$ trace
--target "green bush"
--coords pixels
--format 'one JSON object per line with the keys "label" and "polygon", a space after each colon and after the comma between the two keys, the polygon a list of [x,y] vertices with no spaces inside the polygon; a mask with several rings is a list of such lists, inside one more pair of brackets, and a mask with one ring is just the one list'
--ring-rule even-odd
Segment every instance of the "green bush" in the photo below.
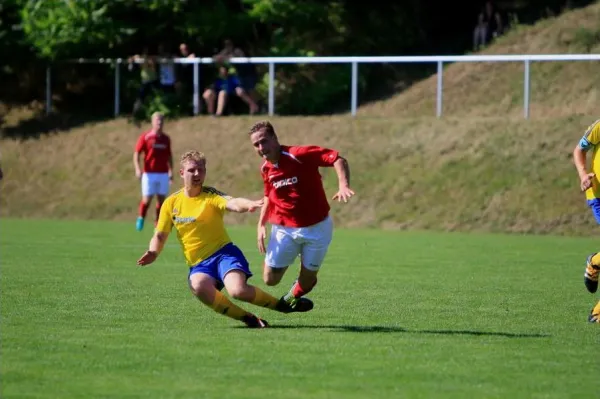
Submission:
{"label": "green bush", "polygon": [[159,90],[152,90],[145,100],[142,105],[133,116],[137,120],[151,120],[151,115],[155,112],[161,112],[165,118],[171,119],[180,117],[190,113],[190,108],[188,104],[184,103],[178,95],[174,93],[166,93]]}
{"label": "green bush", "polygon": [[600,30],[592,30],[585,28],[581,27],[576,30],[573,40],[573,43],[583,48],[587,53],[591,52],[592,48],[597,45],[600,41]]}

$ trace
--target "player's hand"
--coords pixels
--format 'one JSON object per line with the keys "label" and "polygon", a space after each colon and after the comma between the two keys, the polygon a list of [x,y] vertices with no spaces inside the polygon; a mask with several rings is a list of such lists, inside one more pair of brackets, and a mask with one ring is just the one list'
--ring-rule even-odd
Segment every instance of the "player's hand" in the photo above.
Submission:
{"label": "player's hand", "polygon": [[253,212],[262,207],[264,203],[264,199],[262,199],[255,201],[251,201],[248,208],[248,212]]}
{"label": "player's hand", "polygon": [[137,264],[140,266],[145,266],[150,264],[154,262],[158,256],[157,252],[153,251],[146,251],[142,256],[139,260],[138,258]]}
{"label": "player's hand", "polygon": [[580,179],[580,187],[581,191],[585,191],[590,188],[592,187],[592,182],[595,176],[595,174],[593,173],[589,173]]}
{"label": "player's hand", "polygon": [[340,187],[338,191],[332,198],[332,200],[337,200],[338,202],[342,202],[347,203],[350,198],[355,194],[353,190],[346,186],[342,187]]}
{"label": "player's hand", "polygon": [[257,234],[257,244],[259,251],[261,254],[265,254],[266,250],[265,247],[266,231],[266,227],[263,225],[258,227]]}
{"label": "player's hand", "polygon": [[141,179],[142,174],[140,170],[136,170],[135,173],[137,179]]}

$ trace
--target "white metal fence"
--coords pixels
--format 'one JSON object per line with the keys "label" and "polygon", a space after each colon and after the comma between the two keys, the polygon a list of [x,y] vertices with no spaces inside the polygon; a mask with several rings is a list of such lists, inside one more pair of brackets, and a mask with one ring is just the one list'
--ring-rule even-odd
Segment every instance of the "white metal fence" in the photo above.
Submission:
{"label": "white metal fence", "polygon": [[[443,63],[466,62],[524,62],[524,68],[523,90],[524,96],[523,105],[525,118],[529,118],[530,68],[531,62],[568,61],[600,61],[600,54],[542,54],[538,55],[483,55],[449,56],[371,56],[331,57],[265,57],[231,58],[230,62],[234,64],[243,64],[247,63],[260,64],[268,64],[269,83],[268,96],[268,114],[272,116],[275,112],[274,81],[276,64],[307,64],[311,63],[330,64],[351,64],[351,85],[350,108],[352,116],[356,116],[358,100],[358,65],[366,63],[437,63],[437,71],[436,115],[441,118],[443,111]],[[183,64],[193,64],[193,106],[194,114],[198,114],[200,110],[200,71],[199,64],[211,64],[215,61],[209,57],[201,58],[175,58],[168,61]],[[103,63],[115,65],[114,98],[114,116],[120,115],[120,77],[121,65],[129,62],[125,59],[81,59],[73,61],[79,63]],[[46,75],[46,112],[50,113],[52,108],[51,99],[51,70],[49,66]]]}

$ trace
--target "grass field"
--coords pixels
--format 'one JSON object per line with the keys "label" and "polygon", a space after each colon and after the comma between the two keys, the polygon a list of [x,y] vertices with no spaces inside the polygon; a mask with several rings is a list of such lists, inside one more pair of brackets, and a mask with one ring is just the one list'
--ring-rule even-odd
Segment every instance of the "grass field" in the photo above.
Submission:
{"label": "grass field", "polygon": [[[135,267],[135,261],[145,249],[150,232],[135,233],[132,223],[40,221],[1,219],[0,227],[2,329],[1,398],[379,398],[383,397],[528,398],[588,398],[596,394],[595,379],[600,370],[597,354],[600,330],[585,320],[595,298],[585,291],[582,280],[584,256],[597,247],[597,240],[582,238],[352,230],[338,230],[317,288],[311,296],[317,306],[308,314],[284,315],[256,308],[274,327],[266,330],[248,330],[213,312],[193,299],[186,286],[186,269],[175,240],[170,241],[157,263],[146,269]],[[239,227],[230,229],[235,241],[245,252],[259,276],[261,259],[254,245],[254,229]],[[281,286],[267,289],[281,295],[295,276],[290,272]],[[250,281],[264,287],[258,276]]]}

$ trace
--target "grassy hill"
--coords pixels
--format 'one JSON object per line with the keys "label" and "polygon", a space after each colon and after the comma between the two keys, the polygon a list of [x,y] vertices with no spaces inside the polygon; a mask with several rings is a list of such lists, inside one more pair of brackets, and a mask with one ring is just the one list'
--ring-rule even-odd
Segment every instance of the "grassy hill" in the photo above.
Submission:
{"label": "grassy hill", "polygon": [[[452,64],[445,69],[444,118],[435,119],[435,75],[386,100],[362,106],[356,119],[345,115],[326,117],[276,117],[271,119],[285,144],[315,143],[337,148],[349,159],[357,198],[348,205],[332,204],[337,226],[483,231],[528,232],[555,234],[591,234],[597,231],[586,208],[570,158],[571,150],[587,126],[597,118],[598,63],[574,62],[570,63],[533,63],[532,68],[531,120],[522,120],[522,63]],[[2,139],[0,145],[5,176],[0,193],[0,217],[82,218],[134,220],[139,194],[139,184],[132,174],[131,153],[139,130],[121,118],[44,136],[40,139],[21,141]],[[233,117],[225,118],[195,117],[167,123],[166,130],[172,135],[176,154],[191,148],[203,150],[208,156],[208,183],[234,195],[258,196],[262,193],[258,170],[260,160],[251,148],[246,132],[257,117]],[[484,52],[497,54],[586,52],[598,50],[600,4],[540,22],[532,27],[518,27]],[[329,193],[333,194],[335,179],[333,171],[327,169],[324,174]],[[241,216],[230,216],[231,222],[254,223],[257,215]]]}
{"label": "grassy hill", "polygon": [[[524,66],[522,62],[504,63],[459,63],[447,66],[444,70],[444,114],[460,117],[523,116],[523,90]],[[541,118],[596,113],[600,102],[600,76],[597,62],[533,62],[531,66],[530,114],[534,117]],[[597,53],[600,49],[600,2],[587,7],[567,12],[557,17],[544,20],[531,27],[518,26],[479,54],[544,54]],[[359,116],[435,116],[437,76],[432,76],[390,99],[369,104],[360,109]]]}

